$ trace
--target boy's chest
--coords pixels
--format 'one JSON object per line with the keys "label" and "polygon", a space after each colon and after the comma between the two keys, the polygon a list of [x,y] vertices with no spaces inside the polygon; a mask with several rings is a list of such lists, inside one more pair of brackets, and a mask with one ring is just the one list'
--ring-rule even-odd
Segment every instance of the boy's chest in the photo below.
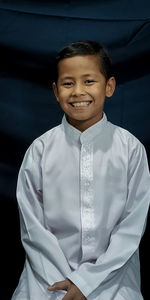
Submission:
{"label": "boy's chest", "polygon": [[[86,218],[88,214],[88,218],[96,222],[98,227],[104,224],[109,227],[120,218],[125,205],[127,190],[127,175],[128,163],[126,154],[123,158],[123,155],[112,148],[106,152],[99,150],[95,151],[93,145],[88,145],[82,148],[72,147],[71,149],[66,147],[65,151],[60,151],[63,149],[57,149],[57,155],[53,152],[49,153],[43,167],[43,197],[45,213],[50,222],[51,226],[57,227],[61,223],[65,228],[69,227],[73,224],[80,224],[82,215]],[[91,213],[92,218],[89,217]]]}

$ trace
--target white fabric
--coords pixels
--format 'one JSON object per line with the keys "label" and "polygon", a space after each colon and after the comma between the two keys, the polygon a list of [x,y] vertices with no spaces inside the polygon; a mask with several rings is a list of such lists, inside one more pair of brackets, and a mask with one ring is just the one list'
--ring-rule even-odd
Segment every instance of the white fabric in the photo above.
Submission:
{"label": "white fabric", "polygon": [[34,141],[27,151],[19,173],[17,189],[17,194],[20,216],[22,242],[26,252],[26,260],[19,284],[11,300],[47,300],[62,299],[66,291],[49,292],[46,288],[55,282],[68,278],[75,283],[89,300],[143,300],[140,289],[140,271],[138,251],[138,247],[145,227],[150,197],[150,179],[146,155],[143,145],[129,132],[108,122],[105,113],[103,119],[83,132],[81,132],[69,124],[64,116],[61,124],[45,133]]}

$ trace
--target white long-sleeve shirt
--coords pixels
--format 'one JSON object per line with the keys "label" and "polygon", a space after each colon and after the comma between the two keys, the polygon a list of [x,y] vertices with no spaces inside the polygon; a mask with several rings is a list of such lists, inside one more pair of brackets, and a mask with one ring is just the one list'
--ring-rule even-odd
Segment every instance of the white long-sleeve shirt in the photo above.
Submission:
{"label": "white long-sleeve shirt", "polygon": [[140,289],[140,270],[138,249],[141,238],[145,228],[150,199],[150,178],[147,160],[144,147],[131,133],[107,121],[105,113],[101,120],[83,132],[81,132],[67,122],[65,115],[60,125],[53,128],[35,140],[26,152],[19,174],[17,188],[17,196],[20,215],[21,233],[22,242],[26,253],[26,259],[24,269],[17,288],[11,300],[51,300],[62,299],[66,292],[62,291],[51,292],[46,289],[55,282],[69,278],[80,289],[88,300],[143,300]]}

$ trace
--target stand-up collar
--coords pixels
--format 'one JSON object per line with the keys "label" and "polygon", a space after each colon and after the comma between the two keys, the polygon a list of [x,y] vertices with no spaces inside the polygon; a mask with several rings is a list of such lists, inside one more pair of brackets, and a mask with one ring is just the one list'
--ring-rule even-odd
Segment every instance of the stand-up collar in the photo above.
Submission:
{"label": "stand-up collar", "polygon": [[77,129],[73,126],[67,121],[65,113],[62,119],[62,126],[64,126],[64,131],[65,129],[66,134],[70,136],[70,138],[77,142],[81,141],[81,144],[88,143],[89,143],[99,134],[101,134],[105,127],[107,122],[107,118],[105,114],[104,112],[103,115],[102,119],[95,124],[90,127],[84,131],[82,133],[81,131]]}

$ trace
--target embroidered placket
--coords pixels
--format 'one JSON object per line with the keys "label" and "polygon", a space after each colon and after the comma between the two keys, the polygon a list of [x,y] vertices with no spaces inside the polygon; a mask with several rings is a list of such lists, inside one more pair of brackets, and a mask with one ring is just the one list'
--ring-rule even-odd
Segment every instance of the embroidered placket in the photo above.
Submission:
{"label": "embroidered placket", "polygon": [[91,144],[82,144],[81,149],[80,173],[81,185],[81,213],[82,235],[82,261],[87,259],[92,256],[91,255],[92,249],[94,249],[95,237],[95,217],[94,213],[93,196],[93,145]]}

